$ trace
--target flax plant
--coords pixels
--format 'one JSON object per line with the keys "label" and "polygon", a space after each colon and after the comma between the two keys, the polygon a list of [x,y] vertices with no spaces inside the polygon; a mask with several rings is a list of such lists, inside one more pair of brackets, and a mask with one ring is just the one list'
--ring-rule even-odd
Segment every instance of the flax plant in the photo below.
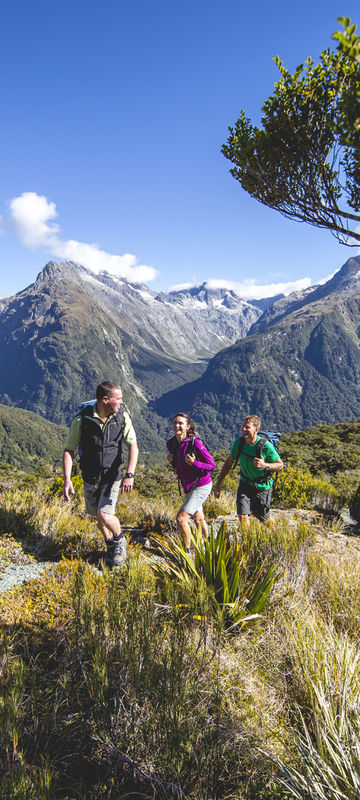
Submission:
{"label": "flax plant", "polygon": [[182,543],[178,541],[154,536],[152,540],[156,546],[161,559],[150,563],[157,577],[163,581],[171,578],[179,584],[200,586],[204,582],[210,594],[215,613],[223,617],[225,625],[228,629],[249,627],[259,621],[261,614],[270,603],[270,596],[276,577],[274,563],[265,570],[260,566],[250,569],[247,557],[237,537],[230,538],[226,525],[222,523],[216,533],[211,525],[209,540],[203,540],[200,529],[190,535],[194,551],[194,559],[185,551]]}

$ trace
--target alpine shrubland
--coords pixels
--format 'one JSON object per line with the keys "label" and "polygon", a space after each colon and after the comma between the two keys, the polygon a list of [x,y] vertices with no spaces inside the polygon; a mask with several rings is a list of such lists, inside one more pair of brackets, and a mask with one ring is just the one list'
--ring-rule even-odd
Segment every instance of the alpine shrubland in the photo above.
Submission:
{"label": "alpine shrubland", "polygon": [[[76,498],[69,504],[61,500],[62,481],[53,473],[34,476],[4,464],[0,469],[0,556],[3,567],[19,557],[49,562],[49,568],[39,578],[0,595],[0,767],[3,799],[109,800],[151,798],[155,800],[272,800],[358,797],[360,777],[359,685],[360,631],[359,621],[360,547],[356,536],[345,536],[339,512],[355,491],[358,479],[356,459],[330,469],[325,452],[339,432],[332,426],[317,457],[310,432],[288,435],[281,451],[288,466],[277,478],[274,496],[275,531],[253,522],[248,532],[238,528],[235,515],[236,473],[229,474],[219,501],[210,496],[205,509],[212,528],[212,539],[205,550],[195,530],[193,534],[194,560],[188,558],[175,536],[174,521],[180,502],[175,478],[169,467],[139,467],[134,494],[120,501],[118,511],[129,541],[129,557],[125,568],[110,572],[102,566],[103,542],[94,522],[85,515],[80,478],[76,476]],[[295,456],[309,448],[306,471]],[[355,433],[347,446],[356,450]]]}

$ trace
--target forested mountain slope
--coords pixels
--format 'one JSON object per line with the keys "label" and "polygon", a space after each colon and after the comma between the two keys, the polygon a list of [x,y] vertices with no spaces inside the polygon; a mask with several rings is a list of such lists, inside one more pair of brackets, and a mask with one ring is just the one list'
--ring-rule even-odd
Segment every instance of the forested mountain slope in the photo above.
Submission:
{"label": "forested mountain slope", "polygon": [[[210,446],[217,448],[225,441],[228,445],[238,428],[245,413],[258,413],[266,427],[276,427],[284,431],[306,428],[312,425],[353,419],[360,414],[360,256],[350,259],[332,279],[309,295],[296,300],[295,309],[289,297],[277,317],[273,306],[257,324],[260,332],[250,334],[216,355],[200,378],[187,385],[165,395],[153,404],[157,412],[166,415],[171,409],[185,408],[191,411]],[[268,318],[268,325],[262,329],[261,320]],[[283,312],[285,304],[291,311]]]}

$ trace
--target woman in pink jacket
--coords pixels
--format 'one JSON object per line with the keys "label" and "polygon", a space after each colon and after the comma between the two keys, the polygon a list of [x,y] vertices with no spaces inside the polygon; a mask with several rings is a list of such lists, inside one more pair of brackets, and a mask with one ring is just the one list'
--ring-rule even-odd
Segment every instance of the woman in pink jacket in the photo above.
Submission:
{"label": "woman in pink jacket", "polygon": [[208,528],[205,520],[202,506],[212,490],[212,481],[210,473],[217,468],[211,455],[197,436],[194,423],[188,414],[180,412],[173,417],[174,436],[167,441],[168,457],[169,463],[174,467],[185,494],[185,500],[177,515],[177,524],[184,541],[186,551],[190,552],[190,540],[189,520],[193,519],[196,525],[201,525],[204,538],[208,538]]}

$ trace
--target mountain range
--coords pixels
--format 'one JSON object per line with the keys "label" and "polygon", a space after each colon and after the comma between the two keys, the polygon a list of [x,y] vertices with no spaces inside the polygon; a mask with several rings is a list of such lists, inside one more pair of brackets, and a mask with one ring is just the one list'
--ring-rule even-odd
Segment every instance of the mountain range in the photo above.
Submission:
{"label": "mountain range", "polygon": [[285,431],[307,428],[315,424],[351,420],[360,415],[360,256],[349,259],[337,273],[326,283],[276,301],[253,325],[246,336],[214,356],[202,376],[187,385],[162,396],[153,406],[159,414],[166,414],[169,408],[186,406],[193,415],[210,446],[218,448],[222,442],[227,445],[239,429],[242,417],[247,413],[258,413],[267,429],[276,428]]}
{"label": "mountain range", "polygon": [[348,420],[360,415],[360,258],[352,257],[327,283],[289,295],[257,301],[245,301],[232,291],[223,289],[211,290],[208,285],[165,293],[156,293],[144,285],[131,283],[107,274],[98,275],[77,264],[48,262],[33,284],[12,297],[0,300],[0,403],[35,412],[56,423],[67,425],[82,400],[90,399],[98,382],[107,377],[120,383],[135,422],[142,448],[149,451],[160,449],[169,427],[169,417],[180,408],[191,412],[210,447],[216,448],[228,446],[237,431],[244,413],[259,413],[265,426],[289,431],[317,424]]}
{"label": "mountain range", "polygon": [[107,274],[97,275],[81,266],[70,262],[60,263],[48,262],[33,284],[14,296],[0,301],[0,402],[35,412],[56,423],[67,423],[76,411],[80,401],[93,397],[96,384],[105,378],[113,379],[122,385],[125,397],[136,422],[143,447],[150,450],[158,447],[158,434],[164,435],[167,424],[149,404],[163,394],[200,376],[213,355],[245,334],[272,300],[246,302],[230,290],[209,290],[205,284],[195,289],[156,294],[145,285],[133,284]]}

